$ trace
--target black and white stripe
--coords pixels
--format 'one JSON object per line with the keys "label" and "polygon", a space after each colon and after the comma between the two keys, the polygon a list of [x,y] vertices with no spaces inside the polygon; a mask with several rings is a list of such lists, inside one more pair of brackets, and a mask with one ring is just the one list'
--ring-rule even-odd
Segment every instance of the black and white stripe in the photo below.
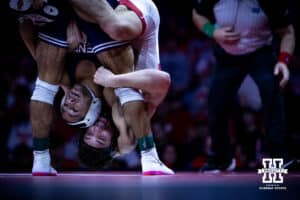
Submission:
{"label": "black and white stripe", "polygon": [[93,52],[93,53],[97,53],[105,50],[111,48],[120,46],[130,43],[127,41],[120,42],[118,41],[110,41],[112,42],[108,42],[101,44],[97,45],[92,48]]}
{"label": "black and white stripe", "polygon": [[68,42],[63,40],[58,39],[48,35],[40,32],[39,34],[38,32],[38,38],[44,41],[44,42],[52,44],[59,47],[66,48],[68,47]]}

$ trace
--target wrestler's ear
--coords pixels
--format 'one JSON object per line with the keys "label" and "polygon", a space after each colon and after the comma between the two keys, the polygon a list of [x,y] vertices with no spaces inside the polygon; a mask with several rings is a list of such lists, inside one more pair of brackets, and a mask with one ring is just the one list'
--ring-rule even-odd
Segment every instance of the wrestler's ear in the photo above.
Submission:
{"label": "wrestler's ear", "polygon": [[60,86],[63,90],[65,94],[69,92],[68,91],[71,89],[67,86],[61,85]]}

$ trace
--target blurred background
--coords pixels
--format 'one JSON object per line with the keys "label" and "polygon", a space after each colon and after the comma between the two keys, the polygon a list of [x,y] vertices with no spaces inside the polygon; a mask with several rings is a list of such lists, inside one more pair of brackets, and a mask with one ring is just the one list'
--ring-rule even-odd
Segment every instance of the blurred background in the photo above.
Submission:
{"label": "blurred background", "polygon": [[[161,15],[160,40],[160,54],[162,69],[170,73],[172,82],[168,95],[159,108],[152,121],[153,131],[160,156],[163,162],[173,169],[179,171],[198,171],[207,159],[211,142],[207,126],[207,95],[210,88],[210,81],[212,70],[215,64],[215,60],[212,49],[212,42],[196,29],[192,22],[191,14],[192,6],[192,0],[186,1],[164,0],[155,0]],[[35,63],[21,40],[17,30],[17,24],[6,8],[5,1],[1,1],[0,6],[1,31],[0,64],[0,172],[21,171],[31,172],[32,163],[32,152],[31,127],[29,117],[29,103],[37,72]],[[264,130],[262,124],[261,101],[256,86],[251,78],[247,77],[238,92],[230,117],[231,139],[237,161],[237,170],[256,171],[262,157],[267,156],[264,147]],[[296,30],[297,45],[290,67],[291,75],[289,83],[286,89],[283,93],[285,97],[286,111],[286,135],[285,142],[289,158],[300,158],[300,81],[299,18],[299,10],[296,5],[296,0],[288,0],[292,21]],[[54,167],[59,171],[67,171],[88,170],[77,161],[77,150],[78,130],[68,126],[61,119],[58,107],[56,104],[56,112],[51,134],[51,151]],[[109,170],[127,171],[140,170],[139,154],[135,151],[115,161]]]}

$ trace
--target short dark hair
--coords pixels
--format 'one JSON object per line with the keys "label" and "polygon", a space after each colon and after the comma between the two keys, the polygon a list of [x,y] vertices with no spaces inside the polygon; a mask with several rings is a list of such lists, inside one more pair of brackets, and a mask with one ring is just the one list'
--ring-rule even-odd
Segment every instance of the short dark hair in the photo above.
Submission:
{"label": "short dark hair", "polygon": [[110,164],[113,159],[112,154],[111,156],[112,151],[110,147],[104,148],[94,148],[90,146],[84,142],[82,142],[79,146],[78,156],[81,163],[85,165],[87,167],[95,169],[105,168],[106,167]]}
{"label": "short dark hair", "polygon": [[84,139],[85,130],[81,135],[79,141],[79,146],[78,153],[79,161],[87,167],[88,167],[92,169],[102,169],[108,167],[112,162],[114,157],[113,156],[116,151],[117,142],[117,138],[115,134],[113,134],[112,141],[110,146],[105,148],[96,148],[89,145],[85,142],[84,141],[83,137]]}

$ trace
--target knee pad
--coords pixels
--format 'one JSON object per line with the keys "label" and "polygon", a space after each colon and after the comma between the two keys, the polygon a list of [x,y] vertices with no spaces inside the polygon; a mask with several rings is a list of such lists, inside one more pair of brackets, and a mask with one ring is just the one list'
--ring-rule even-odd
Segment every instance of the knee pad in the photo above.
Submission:
{"label": "knee pad", "polygon": [[59,89],[59,87],[58,85],[50,84],[37,78],[32,96],[31,95],[31,100],[33,100],[53,105],[54,99]]}
{"label": "knee pad", "polygon": [[122,106],[127,103],[129,102],[138,101],[144,101],[143,95],[138,90],[131,88],[118,88],[114,90],[115,95],[118,97],[120,102]]}

